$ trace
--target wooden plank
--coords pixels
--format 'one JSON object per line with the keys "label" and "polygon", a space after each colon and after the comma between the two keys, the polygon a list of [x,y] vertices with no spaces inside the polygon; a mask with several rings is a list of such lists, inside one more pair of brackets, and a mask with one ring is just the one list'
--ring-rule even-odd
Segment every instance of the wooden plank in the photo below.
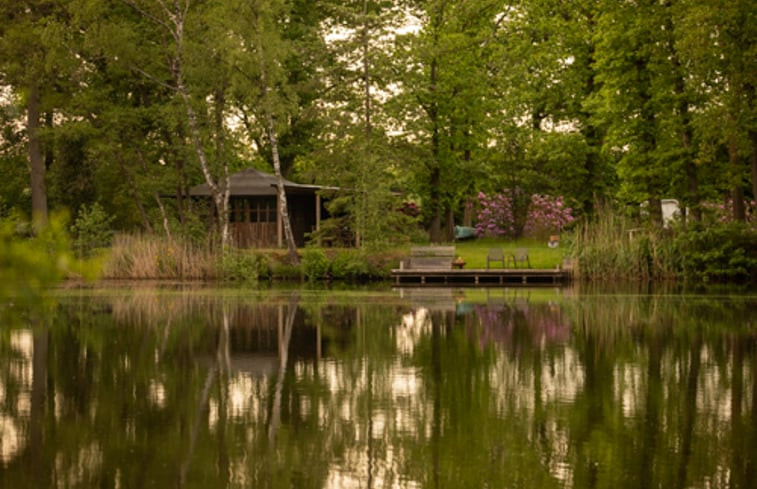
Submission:
{"label": "wooden plank", "polygon": [[455,246],[421,246],[419,247],[411,247],[411,257],[455,257]]}
{"label": "wooden plank", "polygon": [[411,248],[410,258],[405,262],[405,266],[409,269],[426,269],[430,270],[439,269],[451,269],[455,254],[455,246],[422,246]]}
{"label": "wooden plank", "polygon": [[512,270],[473,269],[461,270],[435,269],[394,269],[391,274],[395,285],[417,285],[424,286],[439,285],[443,286],[454,285],[491,286],[532,286],[561,284],[570,280],[570,273],[561,270],[549,269],[524,269]]}

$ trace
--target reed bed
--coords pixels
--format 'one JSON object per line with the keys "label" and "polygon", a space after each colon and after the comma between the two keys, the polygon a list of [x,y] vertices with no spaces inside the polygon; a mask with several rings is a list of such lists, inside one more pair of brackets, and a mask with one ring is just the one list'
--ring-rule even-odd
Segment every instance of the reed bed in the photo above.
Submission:
{"label": "reed bed", "polygon": [[103,270],[103,278],[110,279],[141,280],[202,280],[219,278],[220,274],[217,258],[218,254],[211,243],[196,244],[185,240],[167,238],[163,236],[138,234],[120,234],[115,237]]}
{"label": "reed bed", "polygon": [[570,253],[577,266],[576,274],[580,279],[594,280],[611,279],[634,280],[657,280],[674,278],[676,274],[676,262],[673,240],[662,231],[639,227],[630,219],[607,212],[603,212],[595,219],[577,226],[573,236]]}

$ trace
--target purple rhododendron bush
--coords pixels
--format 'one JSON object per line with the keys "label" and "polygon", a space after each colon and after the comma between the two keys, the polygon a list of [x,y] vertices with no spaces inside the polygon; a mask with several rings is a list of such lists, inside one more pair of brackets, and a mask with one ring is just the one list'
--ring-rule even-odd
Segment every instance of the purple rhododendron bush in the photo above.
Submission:
{"label": "purple rhododendron bush", "polygon": [[539,238],[558,233],[575,220],[571,207],[567,206],[562,196],[554,196],[538,194],[527,195],[517,187],[515,190],[505,189],[500,193],[488,195],[482,192],[478,193],[478,208],[476,230],[477,236],[516,238],[522,236]]}

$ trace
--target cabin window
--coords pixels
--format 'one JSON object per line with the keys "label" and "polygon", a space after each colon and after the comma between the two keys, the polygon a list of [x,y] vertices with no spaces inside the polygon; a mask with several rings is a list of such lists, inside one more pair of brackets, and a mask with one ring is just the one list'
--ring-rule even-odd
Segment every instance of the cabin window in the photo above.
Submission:
{"label": "cabin window", "polygon": [[276,221],[276,202],[275,198],[235,198],[231,202],[230,222],[246,223],[270,223]]}
{"label": "cabin window", "polygon": [[255,203],[254,210],[255,208],[255,218],[252,217],[252,207],[251,210],[251,218],[252,222],[275,222],[276,218],[276,213],[275,198],[269,198],[267,199],[258,199]]}

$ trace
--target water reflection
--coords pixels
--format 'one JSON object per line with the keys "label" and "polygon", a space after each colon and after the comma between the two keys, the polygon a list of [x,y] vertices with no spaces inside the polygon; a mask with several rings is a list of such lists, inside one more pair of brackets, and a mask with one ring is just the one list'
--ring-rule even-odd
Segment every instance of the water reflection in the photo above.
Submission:
{"label": "water reflection", "polygon": [[0,487],[463,487],[747,487],[754,479],[757,448],[757,327],[751,314],[757,302],[747,296],[623,295],[579,295],[567,290],[409,290],[391,293],[237,292],[138,290],[127,292],[97,291],[59,297],[55,315],[46,322],[2,331],[0,342]]}

